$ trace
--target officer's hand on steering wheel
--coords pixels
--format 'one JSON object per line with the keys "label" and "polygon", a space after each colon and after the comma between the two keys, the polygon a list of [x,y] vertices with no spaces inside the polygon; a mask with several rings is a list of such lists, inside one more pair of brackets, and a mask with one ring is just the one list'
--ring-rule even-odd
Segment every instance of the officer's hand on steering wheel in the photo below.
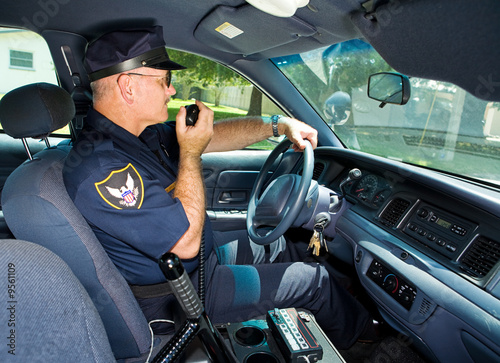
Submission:
{"label": "officer's hand on steering wheel", "polygon": [[284,132],[288,139],[293,143],[292,148],[296,151],[303,151],[306,147],[305,140],[309,140],[314,150],[317,146],[317,130],[306,124],[296,119],[285,117],[280,118],[280,123],[284,125],[285,129]]}

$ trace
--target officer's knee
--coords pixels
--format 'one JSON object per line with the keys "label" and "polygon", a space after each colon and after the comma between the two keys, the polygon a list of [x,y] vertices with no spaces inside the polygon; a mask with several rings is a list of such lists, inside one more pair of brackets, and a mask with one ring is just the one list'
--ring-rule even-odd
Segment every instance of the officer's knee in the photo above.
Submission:
{"label": "officer's knee", "polygon": [[288,298],[292,298],[298,295],[313,294],[320,289],[328,284],[329,275],[324,266],[317,264],[309,264],[298,262],[290,265],[285,271],[277,292],[277,298],[280,300],[284,300]]}

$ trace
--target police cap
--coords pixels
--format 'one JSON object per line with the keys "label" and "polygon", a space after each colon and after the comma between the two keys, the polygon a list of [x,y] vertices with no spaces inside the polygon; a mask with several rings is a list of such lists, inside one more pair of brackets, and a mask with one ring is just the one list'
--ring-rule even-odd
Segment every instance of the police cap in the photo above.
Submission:
{"label": "police cap", "polygon": [[178,70],[186,68],[170,60],[165,47],[165,43],[163,37],[163,30],[161,26],[154,26],[147,28],[121,30],[108,33],[102,36],[88,45],[86,52],[85,63],[90,81],[92,82],[105,77],[142,67],[148,67],[165,70]]}

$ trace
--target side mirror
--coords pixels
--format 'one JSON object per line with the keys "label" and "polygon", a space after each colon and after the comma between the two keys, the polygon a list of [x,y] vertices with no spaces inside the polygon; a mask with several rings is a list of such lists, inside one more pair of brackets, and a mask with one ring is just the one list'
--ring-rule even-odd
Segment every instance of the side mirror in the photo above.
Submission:
{"label": "side mirror", "polygon": [[406,76],[398,73],[386,72],[382,72],[371,75],[368,80],[368,97],[381,102],[379,107],[383,107],[388,103],[402,105],[406,104],[410,98],[411,92],[409,78]]}

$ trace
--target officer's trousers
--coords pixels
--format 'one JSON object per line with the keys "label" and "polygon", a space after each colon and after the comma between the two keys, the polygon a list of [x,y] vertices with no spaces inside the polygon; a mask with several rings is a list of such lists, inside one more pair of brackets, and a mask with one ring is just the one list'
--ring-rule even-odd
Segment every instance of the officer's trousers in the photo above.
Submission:
{"label": "officer's trousers", "polygon": [[[214,324],[244,321],[261,316],[271,309],[292,307],[307,309],[314,314],[318,322],[337,349],[345,349],[351,346],[367,325],[370,318],[368,313],[359,302],[355,299],[329,275],[324,266],[318,263],[293,262],[297,257],[292,245],[287,244],[283,238],[266,247],[256,245],[236,233],[227,233],[223,235],[216,232],[216,241],[224,240],[224,243],[218,242],[206,260],[206,279],[205,310]],[[159,298],[138,301],[148,320],[171,317],[172,296]],[[198,285],[197,272],[191,276],[194,286]],[[158,327],[154,332],[165,333]]]}

